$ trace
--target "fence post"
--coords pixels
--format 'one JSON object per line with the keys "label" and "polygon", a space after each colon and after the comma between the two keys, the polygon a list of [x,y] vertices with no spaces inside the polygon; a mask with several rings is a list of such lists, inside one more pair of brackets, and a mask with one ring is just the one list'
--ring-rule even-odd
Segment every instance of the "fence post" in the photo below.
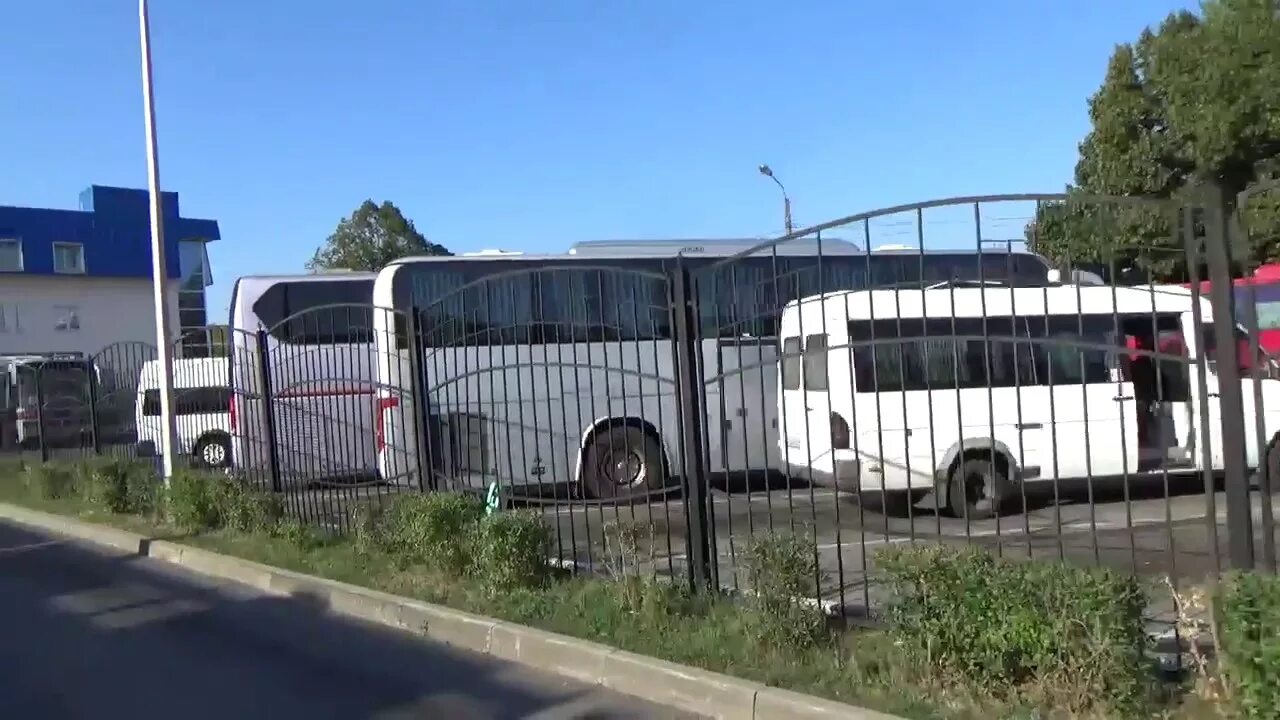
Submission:
{"label": "fence post", "polygon": [[1237,569],[1254,569],[1254,553],[1249,478],[1247,473],[1243,399],[1237,343],[1233,318],[1237,317],[1232,279],[1232,236],[1230,224],[1230,197],[1222,188],[1213,186],[1209,204],[1211,211],[1205,230],[1205,239],[1211,306],[1214,310],[1214,327],[1220,410],[1229,557],[1231,566]]}
{"label": "fence post", "polygon": [[86,381],[89,385],[88,389],[90,422],[90,427],[92,435],[93,449],[95,455],[101,455],[102,449],[99,415],[98,408],[99,399],[98,394],[98,382],[97,378],[98,370],[96,359],[91,360],[86,372]]}
{"label": "fence post", "polygon": [[261,394],[263,403],[270,478],[272,491],[278,493],[282,491],[282,484],[280,476],[276,429],[272,396],[268,335],[266,329],[258,329],[257,338],[259,365],[259,371],[262,382]]}
{"label": "fence post", "polygon": [[45,405],[43,369],[43,365],[37,367],[35,374],[36,383],[37,440],[40,448],[42,463],[47,463],[49,459],[49,451],[45,426]]}
{"label": "fence post", "polygon": [[713,590],[712,552],[711,530],[708,526],[707,498],[708,482],[703,438],[706,422],[703,387],[698,362],[700,346],[697,328],[698,315],[690,274],[682,257],[677,256],[672,283],[674,345],[677,369],[677,398],[681,439],[682,480],[687,528],[686,547],[689,564],[688,576],[695,591]]}
{"label": "fence post", "polygon": [[417,310],[412,308],[407,311],[408,317],[408,331],[406,339],[411,359],[411,397],[415,400],[414,419],[417,426],[414,440],[418,449],[415,454],[420,492],[436,491],[437,487],[433,467],[434,437],[430,420],[430,411],[421,338],[421,320]]}

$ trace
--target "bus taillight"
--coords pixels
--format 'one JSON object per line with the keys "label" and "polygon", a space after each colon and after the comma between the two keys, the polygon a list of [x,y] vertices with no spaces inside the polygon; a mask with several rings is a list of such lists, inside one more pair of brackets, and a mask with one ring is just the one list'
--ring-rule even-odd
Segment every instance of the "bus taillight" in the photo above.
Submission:
{"label": "bus taillight", "polygon": [[375,422],[375,434],[376,448],[378,452],[382,452],[385,448],[386,444],[386,434],[385,430],[386,422],[385,415],[386,411],[398,407],[398,398],[394,397],[380,397],[378,403],[377,412]]}

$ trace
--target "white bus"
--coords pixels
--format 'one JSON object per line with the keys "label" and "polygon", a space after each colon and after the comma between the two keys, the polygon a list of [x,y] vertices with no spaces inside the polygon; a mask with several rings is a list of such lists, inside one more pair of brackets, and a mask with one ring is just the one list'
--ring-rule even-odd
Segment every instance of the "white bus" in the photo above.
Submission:
{"label": "white bus", "polygon": [[[1223,461],[1212,314],[1206,297],[1200,302],[1199,335],[1190,289],[1167,286],[1124,288],[1070,285],[1044,288],[956,287],[920,290],[877,290],[836,293],[790,303],[782,314],[778,409],[782,421],[779,448],[791,473],[843,490],[872,493],[901,507],[936,489],[940,503],[958,517],[983,518],[998,513],[1001,502],[1016,495],[1019,483],[1204,471],[1206,443],[1211,470],[1221,470]],[[1280,430],[1280,380],[1262,379],[1265,438]],[[1256,468],[1259,455],[1252,384],[1244,390],[1248,465]]]}
{"label": "white bus", "polygon": [[[210,469],[229,467],[231,463],[230,391],[227,358],[173,359],[174,411],[178,445],[176,453],[190,458],[199,467]],[[164,427],[160,411],[160,391],[161,369],[159,361],[151,360],[143,365],[137,382],[135,416],[139,454],[147,455],[159,452],[163,446]]]}
{"label": "white bus", "polygon": [[[281,484],[371,477],[376,474],[374,431],[376,406],[372,295],[375,273],[335,272],[294,276],[251,276],[238,279],[232,292],[228,343],[231,404],[232,456],[234,467],[259,474],[268,471],[272,460],[264,395],[269,390],[274,428],[275,461]],[[259,330],[266,336],[266,347],[259,347]],[[263,375],[264,354],[269,373]]]}
{"label": "white bus", "polygon": [[609,499],[661,490],[682,467],[669,291],[678,254],[696,281],[707,449],[710,473],[777,470],[776,364],[778,315],[787,301],[813,293],[866,285],[930,282],[956,274],[991,274],[1009,282],[1044,285],[1049,265],[1029,253],[991,252],[993,263],[962,250],[924,254],[899,251],[869,253],[839,240],[797,240],[733,259],[753,246],[753,241],[583,242],[564,255],[532,256],[494,250],[461,257],[405,259],[380,271],[374,290],[374,305],[395,308],[417,318],[419,378],[414,379],[415,354],[408,327],[392,328],[390,315],[375,317],[375,339],[388,345],[377,350],[383,411],[378,436],[379,468],[385,480],[408,484],[432,477],[469,488],[498,481],[505,486],[569,484],[591,498]]}

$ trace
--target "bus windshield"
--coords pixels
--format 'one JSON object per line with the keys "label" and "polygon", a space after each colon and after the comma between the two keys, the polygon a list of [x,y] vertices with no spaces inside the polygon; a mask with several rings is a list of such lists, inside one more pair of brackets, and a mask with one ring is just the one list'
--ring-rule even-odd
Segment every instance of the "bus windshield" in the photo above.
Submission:
{"label": "bus windshield", "polygon": [[[1237,321],[1251,329],[1256,317],[1257,331],[1280,330],[1280,283],[1267,283],[1248,286],[1237,286],[1234,291]],[[1249,308],[1253,309],[1253,318],[1250,317]]]}

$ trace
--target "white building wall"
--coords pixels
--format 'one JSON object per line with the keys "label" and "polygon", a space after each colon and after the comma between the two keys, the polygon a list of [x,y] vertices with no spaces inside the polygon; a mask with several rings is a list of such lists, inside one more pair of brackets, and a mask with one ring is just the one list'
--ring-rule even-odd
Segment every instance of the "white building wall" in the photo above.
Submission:
{"label": "white building wall", "polygon": [[[100,278],[81,276],[28,276],[0,274],[0,354],[58,352],[81,352],[91,356],[117,343],[140,342],[154,347],[156,341],[151,279],[130,278]],[[178,327],[177,296],[178,282],[170,280],[168,290],[171,330],[176,333]]]}

